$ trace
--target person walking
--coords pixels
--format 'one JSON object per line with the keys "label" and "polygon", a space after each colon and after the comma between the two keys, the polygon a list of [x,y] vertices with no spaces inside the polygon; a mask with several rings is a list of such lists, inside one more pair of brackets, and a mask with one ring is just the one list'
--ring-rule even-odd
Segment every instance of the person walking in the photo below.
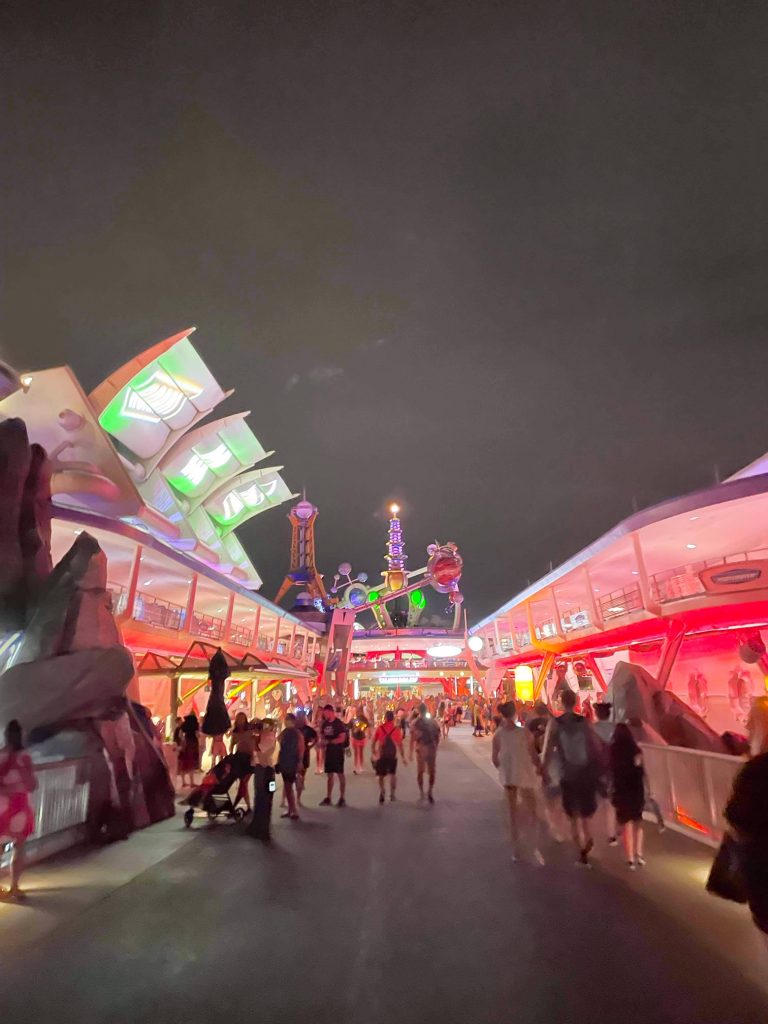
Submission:
{"label": "person walking", "polygon": [[[608,844],[615,847],[618,842],[616,813],[612,798],[612,782],[610,768],[606,758],[606,771],[602,774],[599,785],[599,792],[604,801]],[[597,703],[594,708],[596,720],[593,726],[594,732],[609,749],[614,734],[615,724],[610,719],[612,705],[608,703]]]}
{"label": "person walking", "polygon": [[195,714],[191,713],[184,717],[180,730],[181,745],[178,757],[177,766],[182,788],[187,785],[191,788],[195,786],[195,773],[200,770],[199,722]]}
{"label": "person walking", "polygon": [[623,836],[627,863],[631,871],[646,864],[643,855],[643,829],[642,816],[645,803],[645,784],[642,753],[629,728],[624,722],[615,726],[609,749],[609,758],[611,785],[611,799],[617,823],[623,827]]}
{"label": "person walking", "polygon": [[544,859],[539,849],[537,801],[537,793],[541,785],[541,769],[532,731],[518,726],[516,705],[513,701],[506,701],[499,706],[501,725],[494,733],[492,743],[492,761],[498,772],[500,781],[505,791],[509,816],[512,845],[512,862],[520,860],[520,806],[533,826],[534,836],[533,857],[538,864],[543,865]]}
{"label": "person walking", "polygon": [[374,733],[373,752],[376,773],[379,783],[379,803],[383,804],[385,800],[385,780],[389,777],[390,801],[395,801],[397,763],[398,755],[402,758],[404,765],[406,761],[404,750],[402,730],[396,722],[393,710],[387,710],[383,722]]}
{"label": "person walking", "polygon": [[284,728],[279,737],[279,751],[277,763],[277,771],[282,776],[285,800],[287,804],[287,811],[280,817],[298,820],[299,816],[297,810],[295,787],[300,769],[304,762],[304,736],[297,726],[296,714],[288,712],[285,717]]}
{"label": "person walking", "polygon": [[584,718],[575,712],[577,696],[573,690],[567,688],[561,691],[561,701],[565,712],[550,722],[545,739],[543,759],[544,763],[545,784],[549,778],[548,767],[553,758],[559,770],[563,810],[570,821],[572,838],[579,855],[578,863],[590,867],[589,856],[594,846],[594,841],[591,834],[591,820],[597,810],[597,793],[601,768],[598,745],[599,741]]}
{"label": "person walking", "polygon": [[302,708],[296,714],[297,727],[304,737],[304,756],[297,775],[296,784],[297,806],[302,806],[301,798],[305,787],[306,774],[310,766],[310,752],[318,744],[318,732],[308,723],[306,713]]}
{"label": "person walking", "polygon": [[230,753],[233,757],[240,780],[235,805],[242,799],[246,806],[247,811],[251,811],[251,804],[249,792],[249,782],[253,757],[256,745],[256,739],[253,727],[249,722],[246,713],[241,711],[237,713],[230,737]]}
{"label": "person walking", "polygon": [[725,811],[730,835],[737,846],[739,867],[747,901],[754,923],[768,949],[768,697],[760,697],[754,700],[747,722],[747,728],[750,745],[750,758],[737,774]]}
{"label": "person walking", "polygon": [[364,755],[370,727],[370,722],[364,712],[362,707],[359,707],[351,723],[351,742],[354,760],[353,774],[362,774],[364,771]]}
{"label": "person walking", "polygon": [[420,799],[424,800],[424,775],[426,770],[428,778],[428,787],[427,798],[430,804],[434,803],[433,792],[436,774],[436,759],[438,746],[441,738],[441,730],[435,721],[428,713],[426,705],[422,703],[419,707],[418,716],[412,724],[410,744],[410,755],[412,759],[415,749],[417,769],[417,781],[420,794]]}
{"label": "person walking", "polygon": [[326,796],[321,802],[320,806],[331,806],[334,784],[334,778],[338,778],[339,786],[339,798],[337,802],[337,807],[346,807],[345,794],[346,782],[344,773],[345,757],[345,749],[347,741],[347,730],[344,724],[337,715],[333,704],[326,704],[323,709],[323,718],[320,730],[320,744],[324,753],[324,770],[327,780],[327,791]]}
{"label": "person walking", "polygon": [[25,843],[34,830],[34,817],[29,797],[38,787],[30,755],[24,750],[22,730],[18,721],[14,719],[9,722],[5,730],[5,745],[0,754],[0,840],[11,843],[10,872],[10,889],[0,891],[0,897],[14,902],[24,900],[24,894],[20,888],[20,882],[24,866]]}

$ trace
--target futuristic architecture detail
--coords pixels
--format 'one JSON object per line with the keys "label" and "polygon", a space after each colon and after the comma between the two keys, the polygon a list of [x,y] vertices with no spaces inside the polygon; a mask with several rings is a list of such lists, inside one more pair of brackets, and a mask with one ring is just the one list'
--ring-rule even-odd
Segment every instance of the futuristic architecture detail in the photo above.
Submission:
{"label": "futuristic architecture detail", "polygon": [[[5,400],[3,412],[26,419],[32,436],[51,454],[53,501],[59,505],[118,517],[253,590],[261,587],[260,577],[232,533],[242,522],[292,497],[277,467],[252,469],[270,454],[245,423],[246,412],[199,425],[230,393],[222,389],[190,342],[192,328],[155,345],[120,368],[86,397],[68,367],[25,375],[26,385]],[[50,411],[60,409],[57,421]]]}
{"label": "futuristic architecture detail", "polygon": [[316,567],[314,525],[318,515],[318,508],[304,498],[293,507],[288,516],[292,529],[290,568],[275,598],[277,605],[292,586],[296,586],[307,592],[313,600],[321,600],[325,605],[327,598],[322,576]]}

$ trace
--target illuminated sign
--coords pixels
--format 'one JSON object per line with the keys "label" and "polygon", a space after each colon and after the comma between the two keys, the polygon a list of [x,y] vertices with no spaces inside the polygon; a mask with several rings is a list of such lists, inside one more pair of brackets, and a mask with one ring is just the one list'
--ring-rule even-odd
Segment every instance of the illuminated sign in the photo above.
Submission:
{"label": "illuminated sign", "polygon": [[768,588],[768,560],[762,559],[730,563],[706,568],[700,571],[698,575],[703,585],[708,592],[721,593],[743,590],[763,589]]}
{"label": "illuminated sign", "polygon": [[440,644],[432,647],[428,648],[427,653],[430,657],[437,658],[453,658],[458,656],[462,653],[463,647],[453,644]]}

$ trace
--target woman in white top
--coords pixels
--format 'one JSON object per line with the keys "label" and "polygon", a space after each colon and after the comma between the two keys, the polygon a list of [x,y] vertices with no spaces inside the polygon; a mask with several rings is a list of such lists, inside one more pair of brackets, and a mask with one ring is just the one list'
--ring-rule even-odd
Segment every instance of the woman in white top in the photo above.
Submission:
{"label": "woman in white top", "polygon": [[[517,711],[514,702],[510,701],[498,706],[503,722],[493,735],[492,750],[492,761],[497,770],[507,798],[512,842],[512,862],[518,861],[520,836],[519,803],[522,803],[526,815],[533,823],[538,833],[538,818],[536,806],[536,793],[540,785],[541,771],[532,733],[527,729],[519,727],[516,721]],[[543,865],[543,859],[535,840],[533,855],[536,862]]]}

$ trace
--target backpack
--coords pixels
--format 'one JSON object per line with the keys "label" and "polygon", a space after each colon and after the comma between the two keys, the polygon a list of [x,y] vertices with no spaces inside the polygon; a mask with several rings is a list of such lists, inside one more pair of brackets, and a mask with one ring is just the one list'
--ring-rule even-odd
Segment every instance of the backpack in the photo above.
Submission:
{"label": "backpack", "polygon": [[394,724],[390,723],[391,729],[386,733],[382,744],[380,758],[386,760],[394,760],[397,756],[397,747],[392,737],[397,728]]}
{"label": "backpack", "polygon": [[565,770],[577,770],[585,767],[590,763],[587,723],[583,720],[576,719],[565,723],[558,719],[557,739],[561,760]]}
{"label": "backpack", "polygon": [[439,728],[432,719],[424,719],[420,718],[415,722],[413,727],[416,733],[416,739],[419,744],[426,746],[437,746],[439,742],[440,736]]}

